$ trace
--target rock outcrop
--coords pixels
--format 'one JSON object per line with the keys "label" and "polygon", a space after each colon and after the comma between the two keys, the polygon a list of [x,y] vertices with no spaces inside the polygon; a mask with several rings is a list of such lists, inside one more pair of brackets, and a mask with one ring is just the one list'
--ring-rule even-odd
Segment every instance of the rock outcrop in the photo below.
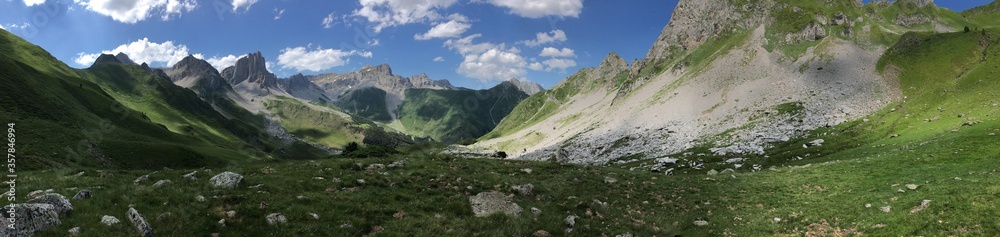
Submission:
{"label": "rock outcrop", "polygon": [[500,213],[512,216],[518,216],[523,210],[520,206],[512,201],[512,199],[502,193],[493,191],[494,192],[485,192],[469,197],[469,201],[472,207],[473,212],[476,217],[485,217],[493,214]]}
{"label": "rock outcrop", "polygon": [[6,227],[11,224],[8,219],[11,215],[5,210],[2,214],[2,218],[0,218],[0,225],[3,225],[0,229],[0,236],[23,237],[32,236],[34,232],[43,231],[52,228],[61,224],[58,209],[54,206],[50,204],[36,203],[31,203],[27,204],[14,204],[15,213],[13,213],[16,218],[16,229],[10,229]]}
{"label": "rock outcrop", "polygon": [[733,5],[728,1],[681,0],[675,8],[668,25],[664,29],[646,56],[647,59],[661,59],[669,56],[671,46],[685,50],[692,49],[713,36],[736,29],[745,29],[758,26],[768,21],[766,12],[768,7],[766,1],[758,1],[745,5]]}
{"label": "rock outcrop", "polygon": [[244,83],[250,83],[255,85],[260,88],[277,88],[278,78],[272,73],[267,70],[266,65],[266,61],[261,52],[257,52],[249,54],[245,57],[238,59],[235,65],[225,68],[220,74],[230,85],[236,85]]}
{"label": "rock outcrop", "polygon": [[[456,89],[446,80],[432,80],[425,74],[421,74],[410,77],[395,75],[389,65],[384,64],[375,66],[366,66],[357,71],[344,74],[322,74],[311,78],[313,82],[340,105],[344,107],[357,102],[350,100],[352,93],[370,88],[375,88],[385,92],[385,108],[393,121],[398,117],[398,109],[405,97],[405,91],[409,89],[430,89],[445,90]],[[372,102],[364,102],[363,104]]]}
{"label": "rock outcrop", "polygon": [[227,82],[213,66],[206,61],[196,58],[191,55],[189,55],[165,71],[166,75],[177,85],[187,88],[199,87],[195,92],[204,97],[206,93],[220,92],[228,86]]}
{"label": "rock outcrop", "polygon": [[134,208],[130,208],[126,213],[127,217],[136,229],[140,234],[141,236],[146,237],[152,237],[154,232],[153,233],[153,229],[143,216]]}
{"label": "rock outcrop", "polygon": [[243,176],[239,174],[227,171],[219,174],[211,178],[210,181],[213,187],[224,188],[233,188],[239,185],[243,181]]}
{"label": "rock outcrop", "polygon": [[542,91],[545,89],[541,85],[530,81],[524,80],[524,81],[516,79],[517,78],[513,78],[506,81],[510,83],[516,87],[521,91],[529,95],[529,96]]}
{"label": "rock outcrop", "polygon": [[119,53],[115,55],[115,57],[120,63],[127,64],[138,65],[137,63],[132,60],[131,60],[129,56],[121,52],[119,52]]}
{"label": "rock outcrop", "polygon": [[91,66],[92,67],[100,64],[111,63],[121,63],[121,61],[113,55],[107,54],[101,54],[95,61]]}

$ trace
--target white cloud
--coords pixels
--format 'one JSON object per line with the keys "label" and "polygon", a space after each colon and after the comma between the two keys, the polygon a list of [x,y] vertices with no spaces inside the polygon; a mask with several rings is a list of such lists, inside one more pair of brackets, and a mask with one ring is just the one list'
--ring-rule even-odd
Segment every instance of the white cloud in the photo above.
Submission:
{"label": "white cloud", "polygon": [[449,40],[445,42],[445,46],[463,55],[463,60],[456,72],[467,77],[474,78],[484,81],[501,81],[513,78],[523,78],[527,73],[525,69],[528,64],[524,57],[520,56],[520,50],[513,47],[508,48],[505,44],[481,43],[473,43],[473,39],[481,37],[480,33],[463,38]]}
{"label": "white cloud", "polygon": [[168,65],[172,65],[177,63],[189,54],[187,46],[183,45],[176,45],[171,41],[167,41],[160,43],[150,42],[147,37],[133,42],[121,45],[111,50],[106,50],[99,53],[88,54],[84,53],[78,53],[78,57],[74,61],[83,66],[88,66],[92,64],[101,53],[106,54],[111,54],[124,53],[130,57],[135,62],[140,64],[144,62],[148,64],[161,63]]}
{"label": "white cloud", "polygon": [[227,67],[234,66],[238,60],[246,56],[247,55],[239,56],[232,55],[228,55],[223,57],[213,57],[205,60],[220,72]]}
{"label": "white cloud", "polygon": [[539,71],[543,71],[545,66],[538,62],[532,62],[532,63],[528,65],[528,68],[532,70]]}
{"label": "white cloud", "polygon": [[437,57],[436,57],[432,60],[435,62],[442,62],[446,60],[443,57],[439,56]]}
{"label": "white cloud", "polygon": [[1,25],[0,24],[0,29],[5,29],[7,29],[3,27],[5,26]]}
{"label": "white cloud", "polygon": [[318,48],[311,51],[305,47],[285,48],[278,57],[278,64],[282,69],[291,68],[300,71],[312,71],[317,72],[339,66],[345,65],[348,61],[347,57],[353,56],[372,57],[372,52],[350,50],[352,51],[343,51],[339,50]]}
{"label": "white cloud", "polygon": [[528,45],[526,46],[534,47],[550,43],[557,42],[564,42],[568,40],[568,39],[564,31],[556,29],[547,33],[545,32],[540,32],[536,34],[536,39],[523,41],[523,44]]}
{"label": "white cloud", "polygon": [[195,0],[134,0],[130,1],[126,0],[91,0],[87,1],[81,0],[74,0],[74,2],[86,7],[87,9],[102,15],[108,16],[117,21],[124,23],[133,24],[144,20],[154,14],[162,13],[161,19],[168,20],[174,15],[180,15],[184,12],[189,12],[194,10],[198,5]]}
{"label": "white cloud", "polygon": [[329,29],[333,27],[336,23],[334,21],[334,14],[336,13],[330,13],[323,19],[322,24],[323,25],[325,29]]}
{"label": "white cloud", "polygon": [[427,40],[437,38],[456,38],[468,30],[472,25],[454,20],[452,20],[447,22],[436,25],[427,32],[423,34],[418,34],[414,35],[414,40]]}
{"label": "white cloud", "polygon": [[15,30],[15,29],[19,30],[23,30],[31,26],[30,25],[30,24],[26,22],[22,22],[21,24],[17,24],[13,23],[9,24],[6,26],[8,28],[3,28],[1,24],[0,27],[1,28],[5,29],[9,28],[11,30]]}
{"label": "white cloud", "polygon": [[23,0],[23,1],[25,5],[30,7],[31,6],[40,5],[45,3],[47,1],[45,0]]}
{"label": "white cloud", "polygon": [[539,56],[542,57],[575,57],[575,55],[574,50],[567,48],[558,49],[551,47],[545,47],[542,51]]}
{"label": "white cloud", "polygon": [[233,12],[239,12],[241,8],[242,8],[244,12],[249,11],[250,7],[254,4],[258,2],[258,0],[233,0],[232,2]]}
{"label": "white cloud", "polygon": [[281,19],[282,16],[285,11],[285,9],[281,9],[279,10],[278,8],[274,8],[274,11],[275,15],[274,20],[278,20]]}
{"label": "white cloud", "polygon": [[370,47],[376,46],[380,45],[380,43],[379,39],[372,39],[368,41],[367,44]]}
{"label": "white cloud", "polygon": [[436,20],[442,17],[436,10],[445,9],[457,2],[457,0],[358,0],[363,8],[354,10],[352,16],[361,17],[372,23],[378,23],[372,29],[378,34],[381,30],[389,27]]}
{"label": "white cloud", "polygon": [[531,18],[539,18],[547,16],[572,17],[578,17],[583,8],[583,0],[489,0],[488,2],[494,5],[510,9],[511,13],[524,17]]}
{"label": "white cloud", "polygon": [[549,59],[542,62],[546,67],[545,71],[559,70],[565,72],[567,68],[578,66],[574,60],[570,59],[552,58],[554,59]]}
{"label": "white cloud", "polygon": [[99,56],[101,54],[88,54],[81,52],[80,52],[74,60],[77,64],[81,65],[86,66],[93,64]]}

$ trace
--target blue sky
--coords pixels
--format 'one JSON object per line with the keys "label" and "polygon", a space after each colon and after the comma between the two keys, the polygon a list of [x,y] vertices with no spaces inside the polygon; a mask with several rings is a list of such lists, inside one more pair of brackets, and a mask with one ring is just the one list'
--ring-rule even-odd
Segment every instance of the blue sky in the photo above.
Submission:
{"label": "blue sky", "polygon": [[[509,78],[527,79],[549,87],[581,68],[596,66],[607,53],[614,51],[629,61],[643,57],[669,19],[677,1],[659,0],[608,1],[590,0],[360,0],[336,1],[268,0],[0,0],[0,26],[44,48],[61,60],[74,67],[87,67],[99,53],[124,51],[138,61],[148,62],[155,67],[165,67],[189,54],[198,56],[221,68],[232,64],[240,56],[260,50],[267,59],[270,70],[283,78],[295,74],[343,73],[357,70],[365,65],[390,64],[395,74],[408,76],[426,72],[432,79],[447,79],[457,86],[472,88],[487,88]],[[939,6],[959,10],[989,2],[985,0],[938,1]]]}

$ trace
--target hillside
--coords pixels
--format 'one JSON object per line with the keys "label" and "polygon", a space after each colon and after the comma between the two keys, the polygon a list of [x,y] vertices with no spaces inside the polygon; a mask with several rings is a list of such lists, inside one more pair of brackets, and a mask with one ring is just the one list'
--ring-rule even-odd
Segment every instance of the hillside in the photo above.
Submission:
{"label": "hillside", "polygon": [[[220,166],[230,161],[245,161],[247,154],[239,152],[238,138],[221,147],[209,142],[227,139],[223,137],[210,137],[202,131],[185,134],[170,129],[181,129],[181,123],[164,126],[149,118],[148,114],[158,119],[154,114],[137,111],[129,103],[122,103],[88,78],[95,78],[88,72],[71,69],[41,49],[6,31],[0,31],[0,64],[3,68],[2,84],[4,88],[16,88],[3,93],[4,111],[0,118],[8,123],[15,123],[19,144],[30,144],[22,147],[17,168],[24,170],[82,166],[99,167],[141,168]],[[115,65],[106,67],[121,72],[127,68],[133,72],[143,70],[136,66]],[[126,87],[133,88],[139,87],[151,88],[133,81],[117,80]]]}
{"label": "hillside", "polygon": [[450,90],[410,89],[405,92],[407,96],[400,108],[399,123],[406,132],[420,136],[427,136],[437,141],[450,143],[457,142],[463,139],[474,139],[491,131],[520,102],[529,96],[512,82],[508,81],[487,90]]}
{"label": "hillside", "polygon": [[505,151],[523,159],[542,160],[554,159],[565,162],[600,164],[662,158],[700,149],[722,156],[738,157],[763,154],[778,144],[806,135],[808,131],[852,121],[868,115],[903,98],[899,83],[875,68],[882,54],[907,31],[949,32],[960,31],[965,27],[984,28],[984,23],[963,18],[959,14],[923,1],[880,2],[861,5],[853,1],[833,1],[829,4],[794,1],[753,1],[737,4],[733,1],[681,1],[668,24],[645,58],[629,63],[612,53],[599,66],[579,71],[545,93],[536,94],[522,103],[493,131],[482,138],[475,148]]}

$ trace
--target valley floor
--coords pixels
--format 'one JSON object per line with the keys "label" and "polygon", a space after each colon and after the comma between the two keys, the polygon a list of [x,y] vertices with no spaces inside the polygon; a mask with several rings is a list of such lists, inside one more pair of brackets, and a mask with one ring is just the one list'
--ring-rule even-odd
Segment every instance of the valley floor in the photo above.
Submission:
{"label": "valley floor", "polygon": [[[759,172],[706,175],[702,169],[672,176],[612,167],[583,166],[545,162],[457,158],[429,152],[414,152],[404,155],[373,159],[334,158],[311,161],[275,161],[222,169],[161,170],[135,185],[133,180],[152,171],[101,171],[90,169],[67,169],[22,173],[18,188],[23,191],[51,189],[70,198],[79,189],[92,189],[94,198],[73,201],[74,213],[62,217],[62,224],[35,236],[64,236],[71,227],[81,227],[81,236],[136,236],[136,231],[124,214],[133,205],[150,223],[157,236],[295,236],[609,236],[631,233],[635,236],[713,235],[734,236],[851,236],[855,235],[888,236],[982,236],[1000,233],[1000,180],[996,166],[1000,147],[980,144],[994,140],[995,128],[981,126],[966,132],[983,135],[940,136],[921,143],[882,142]],[[487,191],[499,191],[511,197],[524,211],[513,217],[500,214],[481,218],[474,217],[468,197]],[[224,171],[240,172],[246,179],[235,189],[211,188],[209,178]],[[287,217],[287,223],[268,225],[266,215],[279,212]],[[99,223],[104,215],[118,216],[124,222],[110,227]],[[523,195],[511,187],[531,183],[534,187],[531,194]],[[406,160],[406,167],[389,169],[374,164],[386,164]],[[181,177],[192,171],[198,171],[197,181]],[[565,219],[572,215],[578,216],[571,230]],[[155,188],[153,182],[168,179],[174,182]],[[919,208],[924,200],[931,200],[923,209]],[[206,197],[205,201],[195,201],[198,195]]]}

